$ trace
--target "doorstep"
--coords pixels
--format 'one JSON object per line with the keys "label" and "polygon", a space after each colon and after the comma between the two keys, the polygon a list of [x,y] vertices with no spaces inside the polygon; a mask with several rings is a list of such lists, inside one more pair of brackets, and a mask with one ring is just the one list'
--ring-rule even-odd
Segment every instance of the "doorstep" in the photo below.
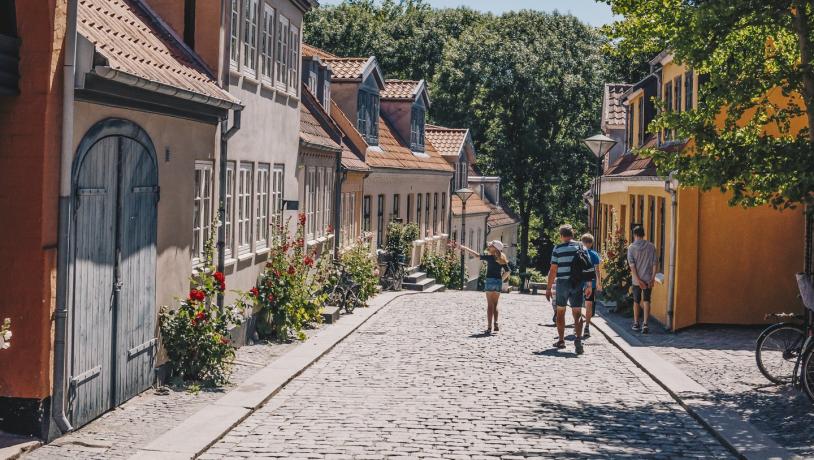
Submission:
{"label": "doorstep", "polygon": [[245,380],[218,400],[202,409],[131,456],[131,460],[142,459],[162,459],[171,460],[192,459],[212,445],[239,423],[265,404],[283,387],[352,333],[379,311],[397,298],[412,293],[407,291],[382,293],[371,299],[369,307],[355,309],[353,314],[343,316],[342,321],[322,330]]}
{"label": "doorstep", "polygon": [[676,366],[660,356],[624,328],[595,315],[591,321],[594,328],[598,330],[640,368],[662,387],[692,416],[734,453],[741,458],[752,459],[797,459],[802,458],[785,449],[733,411],[719,407],[706,398],[711,392],[688,376]]}

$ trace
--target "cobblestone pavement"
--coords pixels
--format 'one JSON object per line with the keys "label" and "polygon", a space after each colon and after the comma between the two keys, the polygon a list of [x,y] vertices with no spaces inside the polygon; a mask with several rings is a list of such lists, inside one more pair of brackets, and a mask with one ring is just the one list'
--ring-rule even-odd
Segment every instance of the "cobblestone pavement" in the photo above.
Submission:
{"label": "cobblestone pavement", "polygon": [[[807,458],[814,458],[814,408],[805,395],[790,387],[771,384],[757,369],[754,352],[755,342],[764,327],[712,326],[696,326],[671,335],[656,325],[651,325],[651,335],[636,334],[635,338],[678,367],[686,374],[711,392],[710,397],[716,404],[735,410],[762,432],[790,451]],[[632,320],[619,314],[604,313],[604,319],[628,330]]]}
{"label": "cobblestone pavement", "polygon": [[[202,408],[220,398],[223,394],[296,345],[296,343],[280,344],[263,343],[237,349],[235,363],[229,384],[215,391],[203,390],[197,393],[192,393],[183,388],[163,387],[167,392],[150,389],[74,432],[60,438],[53,443],[41,447],[21,457],[25,459],[95,459],[128,458],[139,448],[144,446],[195,413]],[[313,334],[316,330],[307,331]]]}
{"label": "cobblestone pavement", "polygon": [[509,459],[535,457],[552,458],[728,458],[730,454],[661,388],[599,334],[587,341],[584,356],[575,356],[572,346],[562,351],[551,350],[555,330],[538,325],[550,314],[550,306],[538,297],[510,295],[501,298],[501,333],[487,338],[478,334],[485,324],[483,294],[454,292],[402,297],[376,315],[359,330],[278,393],[268,404],[244,421],[200,457],[206,459],[265,457],[298,458],[400,458]]}

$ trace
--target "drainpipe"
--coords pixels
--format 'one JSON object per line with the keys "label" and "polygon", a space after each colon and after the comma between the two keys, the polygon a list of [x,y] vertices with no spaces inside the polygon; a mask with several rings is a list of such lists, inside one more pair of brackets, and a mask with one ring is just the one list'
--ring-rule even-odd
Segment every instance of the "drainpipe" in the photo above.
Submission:
{"label": "drainpipe", "polygon": [[[74,99],[77,19],[77,0],[67,0],[65,45],[63,71],[62,138],[61,146],[58,237],[57,260],[57,295],[55,313],[53,394],[52,399],[52,419],[63,434],[74,430],[66,415],[66,403],[65,390],[68,371],[66,367],[68,335],[68,255],[70,251],[70,241],[71,225],[70,206],[72,183],[71,179],[73,158]],[[50,432],[46,435],[50,438]]]}
{"label": "drainpipe", "polygon": [[672,332],[674,325],[674,302],[677,240],[677,182],[674,178],[675,172],[671,172],[666,183],[666,188],[671,197],[671,231],[670,254],[670,261],[668,271],[667,314],[667,330]]}
{"label": "drainpipe", "polygon": [[339,262],[340,241],[341,215],[340,209],[341,207],[341,192],[342,186],[346,179],[347,173],[347,169],[341,165],[342,152],[341,151],[337,153],[335,171],[337,180],[334,181],[335,184],[334,191],[334,245],[333,258],[335,262]]}
{"label": "drainpipe", "polygon": [[[227,179],[228,141],[239,131],[241,124],[242,107],[234,110],[233,124],[231,128],[228,128],[228,116],[221,121],[220,157],[219,166],[219,202],[220,204],[218,212],[220,224],[218,230],[218,253],[217,270],[223,273],[225,269],[225,211],[226,213],[225,205],[227,189],[226,184]],[[219,293],[217,297],[217,303],[219,307],[223,307],[224,303],[224,297],[223,293]]]}

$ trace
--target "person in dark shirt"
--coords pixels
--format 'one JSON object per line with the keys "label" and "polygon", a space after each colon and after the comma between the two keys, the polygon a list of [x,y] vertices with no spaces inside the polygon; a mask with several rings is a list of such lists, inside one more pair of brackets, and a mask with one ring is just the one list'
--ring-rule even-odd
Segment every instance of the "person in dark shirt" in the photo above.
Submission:
{"label": "person in dark shirt", "polygon": [[487,254],[482,254],[464,246],[460,246],[461,249],[471,253],[487,263],[487,270],[486,274],[485,287],[487,302],[487,327],[485,334],[489,335],[493,332],[499,332],[498,319],[498,303],[504,282],[510,273],[510,269],[508,265],[508,260],[503,251],[504,246],[501,241],[495,240],[488,243]]}

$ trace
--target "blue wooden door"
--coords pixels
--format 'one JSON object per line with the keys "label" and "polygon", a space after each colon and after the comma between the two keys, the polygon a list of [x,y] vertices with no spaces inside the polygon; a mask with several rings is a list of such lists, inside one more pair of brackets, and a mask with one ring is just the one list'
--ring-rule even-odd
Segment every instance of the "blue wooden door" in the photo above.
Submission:
{"label": "blue wooden door", "polygon": [[81,426],[149,387],[153,382],[156,339],[155,271],[158,186],[156,163],[152,145],[139,128],[129,125],[126,130],[116,129],[124,121],[118,120],[91,130],[80,148],[74,179],[72,294],[72,345],[69,413],[74,426]]}

